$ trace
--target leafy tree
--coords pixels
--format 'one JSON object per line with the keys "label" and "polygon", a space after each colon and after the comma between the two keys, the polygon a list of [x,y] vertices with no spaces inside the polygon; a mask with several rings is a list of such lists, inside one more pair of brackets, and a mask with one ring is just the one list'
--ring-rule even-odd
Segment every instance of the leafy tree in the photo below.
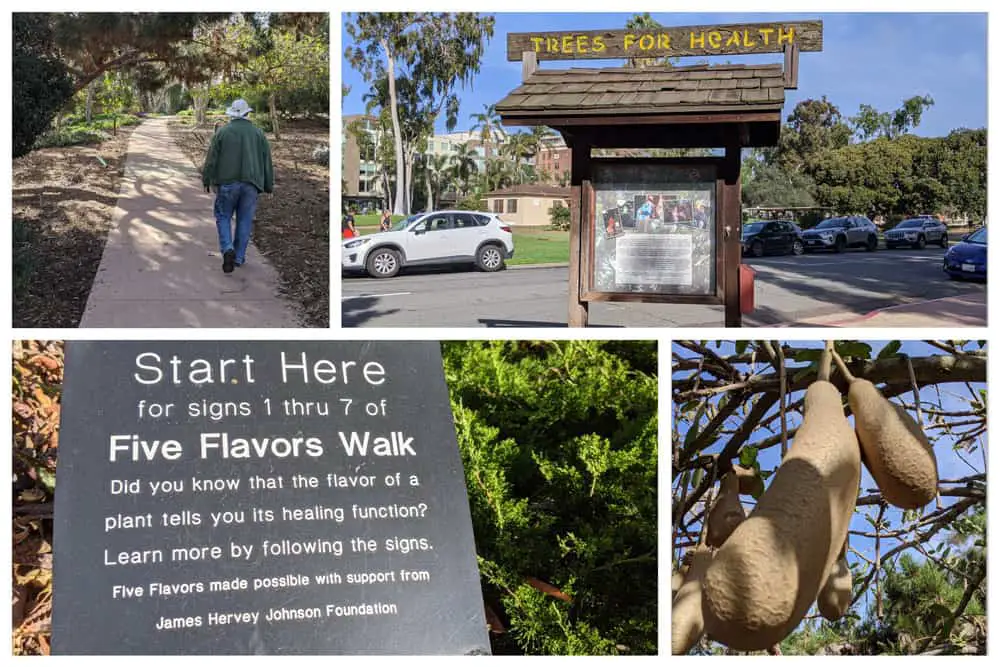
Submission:
{"label": "leafy tree", "polygon": [[847,146],[851,137],[851,129],[844,120],[837,107],[824,96],[820,100],[810,99],[798,103],[788,117],[782,132],[779,145],[773,156],[785,170],[803,170],[809,173],[824,152]]}
{"label": "leafy tree", "polygon": [[195,51],[186,48],[196,39],[198,28],[227,21],[231,15],[226,13],[76,13],[41,14],[50,24],[64,61],[68,64],[75,78],[74,92],[81,90],[107,71],[128,68],[145,63],[156,63],[183,80],[195,69],[200,69],[205,58],[212,54],[225,55],[225,45],[218,41],[212,42],[206,37],[204,45],[212,48]]}
{"label": "leafy tree", "polygon": [[124,73],[106,71],[103,80],[98,96],[105,113],[110,112],[114,120],[113,131],[117,135],[118,116],[127,110],[134,104],[134,92],[132,84]]}
{"label": "leafy tree", "polygon": [[817,184],[816,193],[818,202],[845,212],[873,215],[905,215],[920,212],[941,210],[948,202],[948,189],[938,180],[936,161],[926,159],[929,151],[934,151],[936,142],[908,134],[895,139],[881,138],[864,143],[852,145],[828,152],[814,169]]}
{"label": "leafy tree", "polygon": [[492,627],[494,654],[649,654],[657,652],[657,497],[656,488],[657,378],[656,343],[631,341],[478,341],[442,344],[456,427],[466,475],[484,594]]}
{"label": "leafy tree", "polygon": [[[854,376],[868,380],[917,419],[935,449],[940,473],[939,500],[918,510],[903,511],[887,506],[870,475],[863,470],[859,497],[850,527],[848,560],[854,578],[853,601],[847,616],[836,623],[818,623],[813,614],[780,645],[780,652],[875,653],[963,652],[970,643],[973,651],[985,648],[985,576],[986,428],[987,406],[985,341],[887,341],[882,345],[846,340],[834,343]],[[804,390],[816,379],[820,350],[814,346],[760,340],[728,342],[677,340],[673,350],[672,396],[674,408],[672,424],[672,545],[675,564],[683,551],[697,544],[719,479],[735,462],[759,470],[767,485],[801,424]],[[695,649],[701,653],[722,652],[718,646],[704,639]],[[847,384],[838,372],[830,380],[844,392]]]}
{"label": "leafy tree", "polygon": [[12,151],[15,158],[26,154],[30,151],[36,140],[50,125],[57,112],[72,95],[72,79],[66,67],[57,57],[51,25],[43,14],[14,13],[12,18],[13,38],[13,54]]}
{"label": "leafy tree", "polygon": [[768,163],[752,155],[744,160],[742,173],[743,183],[742,196],[744,206],[750,207],[761,206],[786,207],[810,207],[816,204],[812,193],[816,184],[809,175],[800,171],[785,171],[779,165]]}
{"label": "leafy tree", "polygon": [[403,145],[403,136],[398,109],[397,78],[404,77],[411,81],[419,103],[414,118],[425,118],[431,126],[443,112],[448,129],[453,129],[457,123],[459,101],[455,88],[460,84],[467,84],[479,70],[486,43],[492,37],[495,18],[471,13],[384,13],[345,14],[347,31],[354,43],[345,50],[345,56],[370,84],[384,79],[386,83],[387,101],[395,149],[397,186],[393,208],[395,214],[409,213],[405,194],[410,191],[406,174],[407,161]]}
{"label": "leafy tree", "polygon": [[893,112],[880,112],[870,105],[864,104],[860,106],[858,115],[850,118],[855,133],[861,141],[866,141],[880,137],[891,139],[896,138],[919,126],[924,111],[935,103],[930,96],[914,96],[904,101],[901,107]]}
{"label": "leafy tree", "polygon": [[301,28],[285,28],[271,25],[263,29],[242,18],[234,21],[227,27],[225,39],[240,51],[251,55],[234,67],[227,90],[245,97],[258,96],[266,100],[273,134],[280,139],[280,127],[278,109],[279,99],[305,89],[321,89],[328,100],[329,82],[329,52],[325,35],[306,32]]}
{"label": "leafy tree", "polygon": [[971,130],[959,129],[951,132],[942,142],[942,156],[938,163],[940,171],[939,179],[947,189],[949,205],[956,211],[971,218],[975,222],[983,222],[987,211],[987,133],[986,129]]}

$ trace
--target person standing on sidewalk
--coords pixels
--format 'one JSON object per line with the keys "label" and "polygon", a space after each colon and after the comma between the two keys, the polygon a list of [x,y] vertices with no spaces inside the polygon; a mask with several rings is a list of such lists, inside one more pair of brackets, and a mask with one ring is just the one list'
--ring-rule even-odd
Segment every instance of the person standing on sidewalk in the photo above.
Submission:
{"label": "person standing on sidewalk", "polygon": [[[202,172],[205,191],[210,193],[212,185],[217,187],[214,208],[224,272],[231,273],[234,267],[245,263],[258,196],[262,192],[273,193],[274,178],[270,147],[263,131],[252,124],[247,118],[252,109],[245,100],[237,98],[225,112],[232,120],[215,133],[210,144]],[[231,225],[235,213],[235,233]]]}

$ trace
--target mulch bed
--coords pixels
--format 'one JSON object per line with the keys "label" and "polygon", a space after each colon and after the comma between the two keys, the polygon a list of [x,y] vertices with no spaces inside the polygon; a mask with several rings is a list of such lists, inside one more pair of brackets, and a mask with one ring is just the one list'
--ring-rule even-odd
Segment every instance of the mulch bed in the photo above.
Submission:
{"label": "mulch bed", "polygon": [[56,341],[14,341],[12,351],[13,512],[12,521],[13,552],[12,611],[12,642],[14,655],[36,655],[49,653],[51,629],[52,572],[52,504],[55,481],[54,471],[58,442],[61,390],[63,374],[63,343]]}
{"label": "mulch bed", "polygon": [[[329,167],[312,161],[313,148],[329,143],[329,124],[325,121],[294,120],[285,122],[281,128],[281,140],[269,136],[275,173],[275,191],[273,196],[263,195],[258,202],[252,238],[253,242],[275,267],[280,277],[282,293],[299,305],[308,327],[329,327],[329,212],[330,208]],[[171,135],[196,167],[201,168],[213,127],[196,129],[178,122],[170,122]]]}
{"label": "mulch bed", "polygon": [[[14,160],[12,169],[14,262],[17,267],[13,300],[13,327],[78,327],[103,252],[118,194],[119,181],[123,174],[128,140],[135,126],[119,128],[117,136],[98,144],[40,149]],[[98,157],[104,160],[107,166],[102,165]]]}

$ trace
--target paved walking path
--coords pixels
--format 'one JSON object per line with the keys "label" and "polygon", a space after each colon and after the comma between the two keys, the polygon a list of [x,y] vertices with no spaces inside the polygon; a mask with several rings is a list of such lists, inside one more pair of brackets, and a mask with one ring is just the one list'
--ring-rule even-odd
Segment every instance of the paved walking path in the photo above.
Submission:
{"label": "paved walking path", "polygon": [[278,274],[251,242],[246,264],[224,275],[213,214],[214,194],[205,193],[198,172],[169,135],[166,118],[145,120],[132,134],[110,235],[79,327],[302,327],[291,303],[278,293]]}

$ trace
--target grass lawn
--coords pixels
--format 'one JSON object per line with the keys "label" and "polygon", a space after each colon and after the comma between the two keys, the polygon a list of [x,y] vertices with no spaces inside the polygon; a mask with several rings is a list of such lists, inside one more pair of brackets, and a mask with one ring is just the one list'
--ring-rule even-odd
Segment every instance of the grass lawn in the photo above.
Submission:
{"label": "grass lawn", "polygon": [[[546,227],[512,227],[514,237],[515,255],[507,264],[512,265],[541,264],[550,263],[566,263],[569,259],[569,232],[551,230]],[[361,235],[367,235],[378,231],[378,214],[355,216],[355,225]],[[393,216],[394,223],[404,216]]]}

